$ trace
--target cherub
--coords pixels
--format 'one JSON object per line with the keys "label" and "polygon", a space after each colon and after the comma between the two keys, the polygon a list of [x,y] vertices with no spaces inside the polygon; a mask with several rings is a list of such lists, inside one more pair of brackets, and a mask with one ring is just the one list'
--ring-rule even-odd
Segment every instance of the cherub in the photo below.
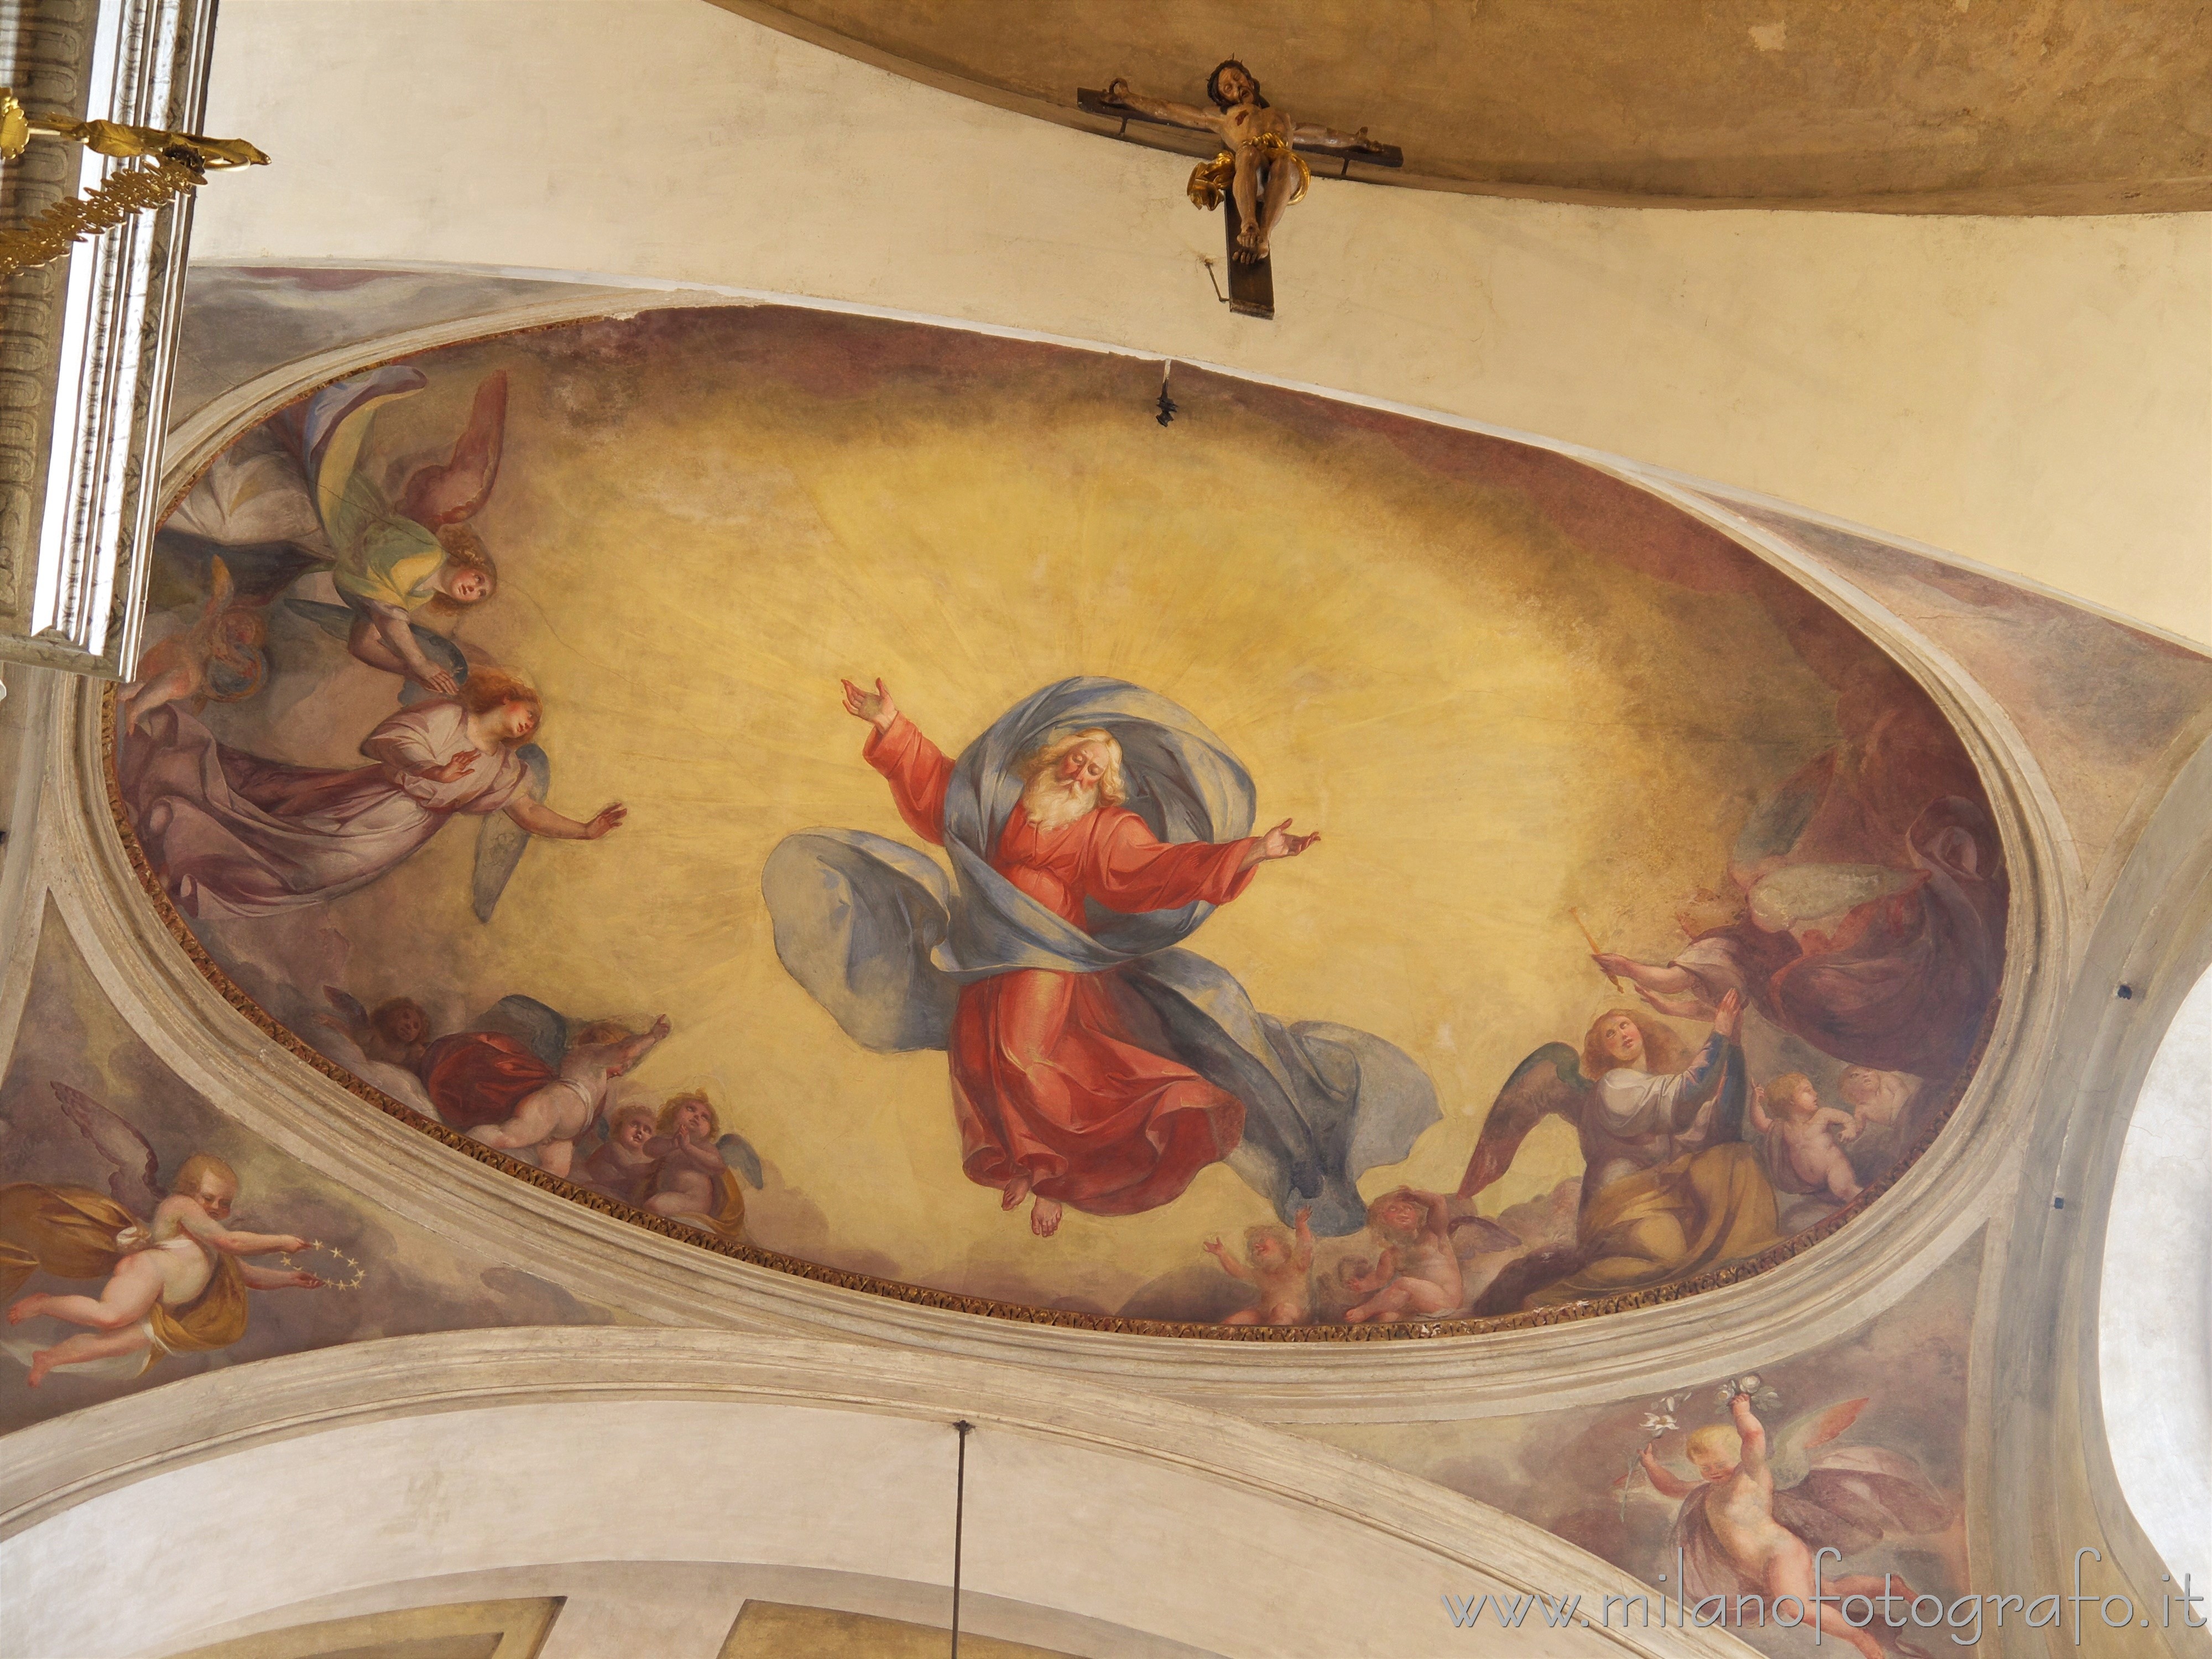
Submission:
{"label": "cherub", "polygon": [[1450,1237],[1449,1201],[1441,1194],[1401,1187],[1370,1202],[1367,1212],[1368,1227],[1385,1245],[1372,1273],[1345,1279],[1346,1286],[1367,1298],[1347,1310],[1344,1319],[1352,1323],[1440,1315],[1459,1308],[1466,1300],[1461,1265]]}
{"label": "cherub", "polygon": [[1125,77],[1115,76],[1105,89],[1104,101],[1172,125],[1212,133],[1226,146],[1220,155],[1194,169],[1188,191],[1193,202],[1209,210],[1218,205],[1224,184],[1233,195],[1240,222],[1233,258],[1239,264],[1255,264],[1270,258],[1270,238],[1284,211],[1307,193],[1311,173],[1292,144],[1347,155],[1386,151],[1363,129],[1349,135],[1315,123],[1296,123],[1268,105],[1255,78],[1238,60],[1228,59],[1215,66],[1206,87],[1213,110],[1135,95]]}
{"label": "cherub", "polygon": [[[550,1174],[567,1176],[573,1163],[574,1139],[599,1116],[611,1083],[633,1068],[671,1032],[671,1024],[665,1013],[643,1032],[635,1033],[618,1021],[597,1021],[580,1030],[559,1060],[556,1074],[521,1097],[504,1121],[479,1121],[465,1132],[483,1144],[515,1153],[524,1153]],[[437,1088],[430,1087],[434,1103],[439,1098]],[[430,1062],[426,1055],[426,1087]]]}
{"label": "cherub", "polygon": [[[1753,1092],[1749,1117],[1753,1129],[1766,1137],[1768,1175],[1777,1189],[1806,1194],[1825,1193],[1842,1203],[1856,1198],[1861,1190],[1850,1161],[1838,1145],[1857,1139],[1863,1126],[1850,1115],[1821,1103],[1815,1087],[1805,1074],[1793,1072],[1780,1075]],[[1779,1111],[1769,1112],[1770,1102],[1778,1103]]]}
{"label": "cherub", "polygon": [[1244,1237],[1248,1265],[1237,1261],[1218,1237],[1206,1240],[1203,1246],[1233,1278],[1259,1287],[1257,1304],[1230,1314],[1222,1322],[1231,1325],[1304,1325],[1313,1322],[1313,1293],[1310,1276],[1316,1243],[1309,1225],[1310,1210],[1302,1207],[1295,1215],[1295,1236],[1277,1224],[1261,1224],[1248,1228]]}
{"label": "cherub", "polygon": [[268,664],[260,648],[266,636],[265,618],[258,606],[235,604],[235,586],[225,562],[219,556],[210,561],[211,596],[192,625],[154,644],[140,657],[137,678],[119,688],[119,706],[125,733],[134,732],[141,716],[168,702],[188,700],[195,714],[210,702],[234,702],[252,696],[265,681]]}
{"label": "cherub", "polygon": [[646,1151],[656,1131],[655,1109],[640,1102],[617,1108],[607,1119],[605,1140],[585,1160],[580,1179],[611,1197],[633,1204],[642,1202],[659,1167],[659,1160]]}
{"label": "cherub", "polygon": [[429,1018],[421,1005],[405,995],[389,998],[371,1010],[342,988],[324,986],[324,996],[336,1012],[318,1017],[320,1024],[349,1035],[367,1059],[416,1071],[427,1048],[429,1036]]}
{"label": "cherub", "polygon": [[110,1166],[111,1200],[88,1188],[26,1182],[0,1188],[0,1296],[13,1292],[38,1268],[64,1279],[107,1278],[100,1295],[33,1293],[15,1300],[6,1313],[10,1326],[44,1315],[89,1328],[31,1354],[27,1385],[38,1387],[55,1368],[145,1356],[133,1375],[165,1354],[227,1347],[245,1334],[248,1289],[319,1288],[324,1281],[310,1273],[255,1267],[241,1257],[308,1249],[301,1237],[239,1231],[226,1224],[240,1186],[234,1170],[222,1159],[202,1152],[185,1160],[166,1194],[159,1189],[157,1161],[150,1146],[126,1121],[91,1098],[57,1081],[51,1086],[66,1116]]}
{"label": "cherub", "polygon": [[[1682,1553],[1685,1594],[1698,1598],[1723,1597],[1731,1624],[1736,1595],[1762,1596],[1770,1618],[1776,1598],[1796,1597],[1816,1632],[1846,1641],[1868,1659],[1884,1659],[1883,1635],[1897,1652],[1925,1659],[1920,1650],[1899,1638],[1882,1615],[1884,1596],[1893,1610],[1910,1604],[1915,1592],[1895,1575],[1850,1574],[1815,1583],[1815,1550],[1846,1556],[1866,1550],[1888,1533],[1935,1533],[1951,1521],[1951,1507],[1908,1460],[1875,1448],[1848,1448],[1814,1459],[1811,1452],[1844,1433],[1869,1401],[1863,1398],[1829,1407],[1790,1423],[1772,1455],[1750,1395],[1739,1390],[1728,1401],[1734,1425],[1706,1425],[1690,1434],[1686,1449],[1701,1480],[1687,1481],[1667,1468],[1647,1443],[1639,1457],[1644,1471],[1660,1496],[1682,1500],[1671,1540]],[[1873,1622],[1863,1628],[1838,1615],[1842,1597],[1867,1596],[1874,1604]]]}
{"label": "cherub", "polygon": [[1838,1080],[1838,1090],[1863,1131],[1869,1127],[1888,1128],[1895,1127],[1905,1109],[1917,1095],[1921,1080],[1909,1074],[1854,1065],[1844,1067]]}
{"label": "cherub", "polygon": [[703,1091],[689,1091],[670,1097],[659,1115],[658,1133],[643,1149],[660,1164],[646,1207],[656,1214],[729,1237],[743,1237],[744,1202],[736,1170],[744,1168],[756,1189],[762,1184],[758,1157],[739,1135],[722,1133],[714,1105]]}

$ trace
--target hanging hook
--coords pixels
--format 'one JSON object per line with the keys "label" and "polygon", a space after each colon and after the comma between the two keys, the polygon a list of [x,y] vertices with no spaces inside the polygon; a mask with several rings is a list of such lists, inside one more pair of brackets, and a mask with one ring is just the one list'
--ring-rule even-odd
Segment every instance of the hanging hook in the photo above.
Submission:
{"label": "hanging hook", "polygon": [[1218,301],[1225,305],[1230,303],[1229,296],[1222,292],[1219,283],[1214,274],[1215,260],[1210,257],[1201,255],[1201,262],[1205,266]]}
{"label": "hanging hook", "polygon": [[957,1659],[959,1647],[960,1613],[964,1511],[964,1473],[967,1440],[975,1425],[964,1420],[957,1420],[953,1425],[957,1437],[957,1456],[956,1479],[956,1503],[950,1651],[951,1659]]}

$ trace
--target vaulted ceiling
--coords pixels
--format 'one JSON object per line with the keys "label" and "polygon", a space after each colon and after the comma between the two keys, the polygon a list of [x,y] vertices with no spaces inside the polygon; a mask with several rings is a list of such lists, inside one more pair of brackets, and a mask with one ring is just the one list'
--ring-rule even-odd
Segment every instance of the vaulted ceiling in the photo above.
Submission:
{"label": "vaulted ceiling", "polygon": [[[1301,119],[1372,132],[1405,149],[1404,183],[1467,191],[1632,205],[1721,205],[1925,213],[2105,214],[2212,209],[2212,36],[2201,0],[1688,0],[1644,7],[1608,0],[1398,0],[1381,11],[1361,0],[1308,0],[1259,9],[1237,0],[1117,0],[1112,4],[1015,4],[996,0],[715,0],[727,9],[928,83],[1070,125],[1112,132],[1117,124],[1079,110],[1076,92],[1120,74],[1152,95],[1198,102],[1207,69],[1230,54],[1250,64],[1275,103]],[[1130,130],[1146,142],[1195,149],[1156,128]]]}

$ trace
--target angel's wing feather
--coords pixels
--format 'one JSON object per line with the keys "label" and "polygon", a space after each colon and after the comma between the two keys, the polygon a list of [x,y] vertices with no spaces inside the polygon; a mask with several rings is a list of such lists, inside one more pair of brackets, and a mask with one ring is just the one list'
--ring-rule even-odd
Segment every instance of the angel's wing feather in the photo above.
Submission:
{"label": "angel's wing feather", "polygon": [[402,492],[398,508],[404,515],[433,529],[469,519],[483,507],[495,484],[502,450],[507,385],[506,374],[501,371],[487,377],[476,392],[468,422],[448,461],[441,466],[426,466],[413,473]]}
{"label": "angel's wing feather", "polygon": [[1522,1139],[1541,1118],[1554,1112],[1577,1121],[1593,1085],[1583,1073],[1577,1051],[1562,1042],[1543,1045],[1516,1066],[1495,1099],[1458,1190],[1458,1197],[1471,1197],[1497,1180],[1509,1167]]}
{"label": "angel's wing feather", "polygon": [[1525,1242],[1519,1236],[1495,1221],[1479,1216],[1453,1218],[1448,1225],[1455,1244],[1461,1255],[1521,1249]]}
{"label": "angel's wing feather", "polygon": [[[307,477],[319,486],[326,465],[334,475],[330,486],[334,492],[350,474],[368,422],[355,418],[395,398],[412,395],[428,387],[428,379],[420,369],[393,363],[328,386],[309,399],[297,427],[301,460]],[[331,453],[333,442],[343,433],[337,454]]]}
{"label": "angel's wing feather", "polygon": [[364,1005],[356,998],[341,988],[326,985],[323,988],[325,998],[341,1018],[354,1028],[366,1027],[369,1023],[369,1013]]}
{"label": "angel's wing feather", "polygon": [[[485,815],[478,836],[472,873],[472,901],[474,912],[480,922],[489,922],[506,885],[527,848],[532,835],[501,811]],[[544,801],[550,788],[550,762],[541,748],[532,743],[514,751],[526,770],[523,790],[534,800]]]}
{"label": "angel's wing feather", "polygon": [[1942,1531],[1956,1516],[1956,1505],[1936,1487],[1914,1459],[1878,1446],[1851,1445],[1821,1454],[1797,1490],[1853,1524],[1874,1530],[1879,1535],[1921,1535]]}
{"label": "angel's wing feather", "polygon": [[157,1158],[148,1141],[125,1120],[87,1095],[58,1080],[50,1085],[64,1114],[109,1167],[108,1187],[115,1200],[137,1216],[149,1217],[161,1198]]}
{"label": "angel's wing feather", "polygon": [[1870,1397],[1863,1397],[1825,1406],[1792,1419],[1771,1437],[1769,1461],[1777,1488],[1797,1486],[1813,1467],[1813,1449],[1831,1442],[1849,1429],[1869,1404]]}
{"label": "angel's wing feather", "polygon": [[519,1038],[545,1065],[557,1069],[567,1049],[569,1020],[547,1005],[525,995],[511,994],[501,1000],[478,1020],[477,1028]]}
{"label": "angel's wing feather", "polygon": [[[465,684],[468,678],[468,663],[460,647],[451,638],[410,623],[410,630],[427,659],[453,676],[458,684]],[[404,682],[398,698],[402,707],[410,706],[433,695],[411,678]]]}
{"label": "angel's wing feather", "polygon": [[[362,613],[350,606],[289,597],[283,602],[290,611],[317,625],[336,641],[348,641],[356,620]],[[459,647],[449,637],[410,622],[410,628],[416,642],[426,658],[454,677],[458,684],[466,684],[469,665]],[[410,679],[404,684],[398,697],[402,706],[410,705],[430,695]]]}
{"label": "angel's wing feather", "polygon": [[763,1188],[764,1176],[761,1160],[756,1150],[740,1134],[727,1133],[720,1137],[717,1145],[726,1164],[757,1191]]}

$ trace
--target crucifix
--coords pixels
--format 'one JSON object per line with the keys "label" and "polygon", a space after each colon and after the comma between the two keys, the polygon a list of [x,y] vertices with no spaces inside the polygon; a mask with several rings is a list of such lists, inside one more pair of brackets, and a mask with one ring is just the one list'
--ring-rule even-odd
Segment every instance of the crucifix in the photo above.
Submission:
{"label": "crucifix", "polygon": [[1285,210],[1303,198],[1310,184],[1311,172],[1301,152],[1340,158],[1344,178],[1353,159],[1393,167],[1403,165],[1401,149],[1370,139],[1365,129],[1348,134],[1321,125],[1297,122],[1270,106],[1252,72],[1233,58],[1218,64],[1206,80],[1212,109],[1137,95],[1123,77],[1115,77],[1103,92],[1079,88],[1079,103],[1085,110],[1127,120],[1133,118],[1212,134],[1224,148],[1194,169],[1187,188],[1191,201],[1204,210],[1224,209],[1229,259],[1231,308],[1238,314],[1271,319],[1274,316],[1270,241]]}

